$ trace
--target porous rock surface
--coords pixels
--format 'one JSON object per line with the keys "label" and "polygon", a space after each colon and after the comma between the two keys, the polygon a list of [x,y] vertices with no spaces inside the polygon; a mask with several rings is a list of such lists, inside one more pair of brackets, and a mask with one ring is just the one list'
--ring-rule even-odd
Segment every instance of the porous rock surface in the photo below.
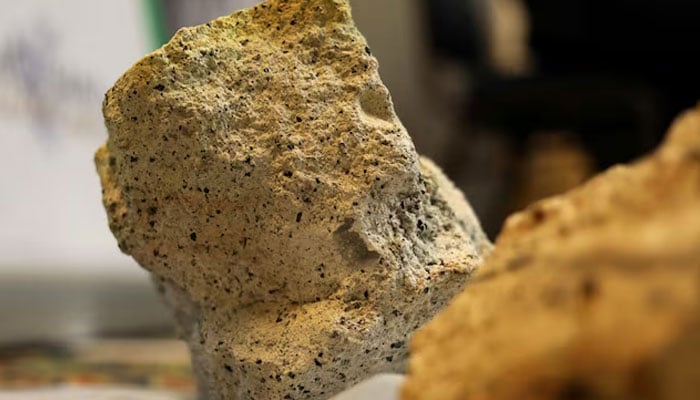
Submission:
{"label": "porous rock surface", "polygon": [[352,21],[346,0],[270,1],[193,28],[182,29],[165,46],[137,62],[106,94],[103,107],[109,138],[95,156],[110,226],[122,250],[151,272],[176,314],[181,333],[190,345],[202,399],[324,399],[374,373],[401,371],[406,359],[406,338],[461,288],[490,246],[464,197],[430,161],[418,157],[409,136],[395,114],[390,98],[377,73],[377,61]]}
{"label": "porous rock surface", "polygon": [[401,397],[406,400],[509,399],[700,399],[700,199],[700,108],[683,115],[673,126],[663,145],[653,154],[632,165],[615,167],[567,194],[540,202],[509,218],[492,254],[460,295],[449,306],[414,336],[409,364],[409,375]]}

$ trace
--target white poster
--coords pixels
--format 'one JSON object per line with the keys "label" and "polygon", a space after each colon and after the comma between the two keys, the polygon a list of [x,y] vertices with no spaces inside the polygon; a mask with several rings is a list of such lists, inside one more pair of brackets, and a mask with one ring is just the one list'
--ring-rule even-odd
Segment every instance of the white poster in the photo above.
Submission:
{"label": "white poster", "polygon": [[0,274],[48,270],[61,273],[141,273],[129,258],[120,254],[108,228],[106,217],[101,205],[99,181],[92,161],[93,153],[107,137],[100,112],[103,94],[125,70],[152,48],[148,23],[148,1],[136,0],[103,1],[85,0],[56,1],[50,0],[24,0],[3,4],[0,14]]}

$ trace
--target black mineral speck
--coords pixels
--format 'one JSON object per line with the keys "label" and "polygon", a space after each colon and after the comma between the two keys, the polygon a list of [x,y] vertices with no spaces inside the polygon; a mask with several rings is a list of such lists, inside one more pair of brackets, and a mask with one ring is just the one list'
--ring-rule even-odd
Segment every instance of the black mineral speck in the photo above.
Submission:
{"label": "black mineral speck", "polygon": [[233,372],[233,368],[229,365],[228,364],[224,364],[224,368],[229,372]]}
{"label": "black mineral speck", "polygon": [[190,232],[190,238],[192,241],[196,241],[197,240],[197,236],[196,232],[192,232],[191,234]]}
{"label": "black mineral speck", "polygon": [[299,223],[301,221],[302,217],[302,212],[298,212],[296,216],[296,222]]}
{"label": "black mineral speck", "polygon": [[166,87],[162,84],[157,84],[159,85],[154,86],[154,89],[159,91],[163,91],[165,88]]}

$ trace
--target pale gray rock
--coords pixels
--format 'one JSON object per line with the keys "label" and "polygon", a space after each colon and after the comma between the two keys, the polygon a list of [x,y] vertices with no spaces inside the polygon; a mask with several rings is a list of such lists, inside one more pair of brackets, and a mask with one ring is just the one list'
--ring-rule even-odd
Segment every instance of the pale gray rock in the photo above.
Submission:
{"label": "pale gray rock", "polygon": [[353,23],[346,0],[281,1],[275,0],[193,28],[181,29],[168,44],[137,62],[105,96],[104,113],[109,139],[96,155],[110,226],[122,249],[152,273],[176,314],[181,333],[190,345],[202,399],[324,399],[376,373],[403,371],[408,337],[462,287],[490,246],[464,197],[431,162],[419,158],[408,135],[395,114],[388,92],[378,77],[376,60]]}

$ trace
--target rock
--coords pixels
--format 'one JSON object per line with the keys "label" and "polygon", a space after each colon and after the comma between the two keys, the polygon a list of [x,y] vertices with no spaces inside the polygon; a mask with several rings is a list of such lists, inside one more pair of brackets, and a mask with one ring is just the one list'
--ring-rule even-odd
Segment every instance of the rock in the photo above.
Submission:
{"label": "rock", "polygon": [[377,72],[377,61],[352,21],[346,0],[310,0],[302,2],[273,0],[193,28],[182,29],[165,46],[137,62],[106,94],[103,107],[109,138],[95,156],[110,226],[121,248],[152,274],[176,314],[180,331],[189,344],[203,399],[324,399],[375,373],[401,371],[405,365],[407,337],[461,288],[490,246],[464,197],[430,161],[419,158],[408,135],[395,114],[390,97]]}
{"label": "rock", "polygon": [[700,108],[683,115],[673,126],[664,144],[653,154],[632,165],[615,167],[574,191],[538,203],[510,217],[491,255],[465,289],[445,310],[418,332],[412,340],[408,379],[402,390],[404,400],[493,399],[700,399],[700,259]]}

